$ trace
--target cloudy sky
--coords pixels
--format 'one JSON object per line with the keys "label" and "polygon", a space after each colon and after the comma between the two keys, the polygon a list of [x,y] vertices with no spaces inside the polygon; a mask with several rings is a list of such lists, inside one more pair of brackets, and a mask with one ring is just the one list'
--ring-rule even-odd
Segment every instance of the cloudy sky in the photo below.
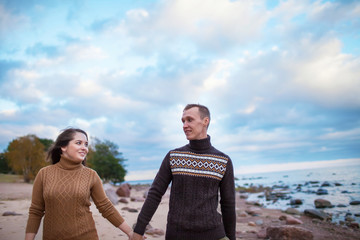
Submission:
{"label": "cloudy sky", "polygon": [[184,145],[187,141],[182,131],[181,114],[186,103],[202,103],[210,108],[212,118],[209,130],[213,145],[228,154],[234,160],[235,174],[333,165],[360,163],[360,1],[291,0],[287,1],[195,0],[106,0],[102,1],[78,0],[0,0],[0,150],[4,151],[14,138],[35,133],[38,137],[55,139],[60,130],[70,126],[83,128],[93,137],[114,142],[127,160],[128,180],[152,178],[166,153],[171,149]]}

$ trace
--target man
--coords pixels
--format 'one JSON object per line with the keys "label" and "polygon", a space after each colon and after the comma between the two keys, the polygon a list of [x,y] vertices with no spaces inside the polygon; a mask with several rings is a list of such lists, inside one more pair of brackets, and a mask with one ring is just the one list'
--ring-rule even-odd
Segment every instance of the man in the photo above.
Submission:
{"label": "man", "polygon": [[[168,152],[164,159],[149,191],[146,200],[138,217],[132,240],[141,239],[146,227],[150,221],[171,181],[171,189],[166,234],[166,240],[221,240],[226,239],[235,240],[236,217],[235,210],[235,191],[233,169],[231,159],[225,154],[219,151],[212,146],[207,131],[210,121],[210,114],[207,107],[197,104],[188,104],[185,108],[182,116],[183,130],[189,142],[187,145]],[[220,197],[221,214],[217,211],[219,202],[219,191]]]}

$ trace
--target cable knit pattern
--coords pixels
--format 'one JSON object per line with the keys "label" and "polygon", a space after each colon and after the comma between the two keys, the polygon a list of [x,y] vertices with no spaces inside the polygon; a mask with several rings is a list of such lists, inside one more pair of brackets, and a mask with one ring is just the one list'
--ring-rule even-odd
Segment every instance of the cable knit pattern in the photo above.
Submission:
{"label": "cable knit pattern", "polygon": [[[235,188],[234,183],[233,168],[231,160],[228,156],[214,148],[210,142],[210,135],[207,139],[199,140],[191,140],[187,145],[170,151],[165,157],[150,189],[146,200],[139,215],[134,231],[142,235],[146,227],[156,210],[160,202],[171,181],[171,190],[167,223],[166,240],[218,240],[226,235],[231,240],[235,240],[236,215],[235,212]],[[219,192],[220,194],[220,202],[221,214],[217,211],[219,204]]]}
{"label": "cable knit pattern", "polygon": [[40,170],[34,182],[32,201],[29,211],[29,217],[26,229],[26,232],[37,233],[41,219],[45,214],[43,228],[43,239],[49,240],[56,239],[93,240],[98,239],[94,221],[90,209],[90,196],[101,213],[105,217],[117,228],[124,220],[107,197],[103,189],[101,180],[95,171],[80,164],[75,164],[71,161],[67,159],[61,158],[60,162],[54,165],[48,166]]}

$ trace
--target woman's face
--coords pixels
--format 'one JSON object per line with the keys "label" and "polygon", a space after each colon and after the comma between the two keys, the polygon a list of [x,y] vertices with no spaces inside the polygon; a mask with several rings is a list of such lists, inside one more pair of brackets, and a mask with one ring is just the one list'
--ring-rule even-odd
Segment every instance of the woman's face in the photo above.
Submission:
{"label": "woman's face", "polygon": [[88,141],[86,135],[82,133],[78,132],[77,131],[74,135],[73,139],[69,142],[67,146],[63,147],[61,147],[62,152],[62,156],[63,156],[75,162],[77,162],[81,163],[85,158],[88,152]]}

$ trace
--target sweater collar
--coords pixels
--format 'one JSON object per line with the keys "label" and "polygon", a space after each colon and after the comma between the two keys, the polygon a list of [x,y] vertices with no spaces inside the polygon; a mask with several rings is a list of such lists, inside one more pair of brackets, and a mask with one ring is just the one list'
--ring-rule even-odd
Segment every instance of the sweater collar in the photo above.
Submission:
{"label": "sweater collar", "polygon": [[207,135],[207,138],[198,140],[190,140],[189,142],[190,148],[197,150],[204,150],[208,149],[212,146],[210,141],[210,137],[211,136]]}
{"label": "sweater collar", "polygon": [[63,156],[62,155],[60,160],[56,165],[60,168],[66,170],[73,170],[82,168],[83,166],[81,162],[79,163],[73,161]]}

